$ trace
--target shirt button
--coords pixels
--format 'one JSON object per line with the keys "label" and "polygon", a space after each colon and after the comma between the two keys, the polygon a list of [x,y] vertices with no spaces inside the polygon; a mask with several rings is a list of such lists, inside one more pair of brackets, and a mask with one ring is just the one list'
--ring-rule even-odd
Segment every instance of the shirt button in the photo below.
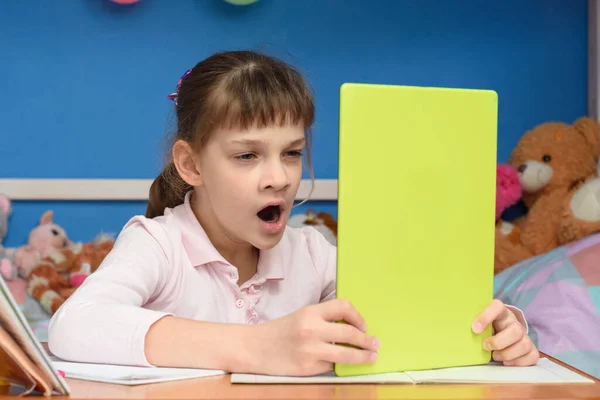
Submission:
{"label": "shirt button", "polygon": [[238,308],[242,308],[244,305],[244,300],[242,299],[237,299],[236,301],[236,305]]}

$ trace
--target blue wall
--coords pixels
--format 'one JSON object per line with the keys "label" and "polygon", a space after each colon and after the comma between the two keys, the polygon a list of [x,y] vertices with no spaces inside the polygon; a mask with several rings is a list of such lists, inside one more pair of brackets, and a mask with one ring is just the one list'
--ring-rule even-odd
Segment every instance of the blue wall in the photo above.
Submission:
{"label": "blue wall", "polygon": [[[165,98],[185,70],[214,51],[236,48],[262,49],[291,61],[304,71],[316,90],[317,116],[314,144],[314,165],[317,178],[337,178],[338,87],[345,81],[496,89],[499,94],[499,160],[505,160],[523,130],[549,119],[570,121],[586,113],[587,17],[586,0],[513,0],[484,2],[479,0],[335,0],[262,0],[249,7],[236,7],[219,0],[144,0],[132,6],[118,6],[106,0],[48,0],[36,2],[0,2],[0,118],[1,122],[0,171],[1,177],[154,178],[161,166],[164,133],[172,128],[172,103]],[[131,215],[144,212],[144,202],[16,202],[6,246],[20,244],[45,209],[54,208],[57,219],[75,240],[88,240],[101,231],[117,232]],[[335,202],[310,205],[335,214]]]}

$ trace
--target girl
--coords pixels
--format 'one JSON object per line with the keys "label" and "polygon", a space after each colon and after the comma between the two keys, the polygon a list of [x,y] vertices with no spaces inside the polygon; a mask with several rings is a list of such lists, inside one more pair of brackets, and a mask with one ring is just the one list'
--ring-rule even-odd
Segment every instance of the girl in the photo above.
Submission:
{"label": "girl", "polygon": [[[314,119],[313,98],[300,72],[281,61],[248,50],[214,54],[183,75],[173,95],[177,117],[177,134],[167,166],[152,184],[146,216],[135,216],[125,225],[112,250],[101,265],[53,316],[49,329],[49,347],[54,354],[66,360],[146,366],[193,367],[262,374],[311,375],[330,371],[335,363],[371,363],[377,359],[378,339],[366,334],[366,323],[349,301],[335,298],[336,249],[312,228],[295,229],[285,227],[302,177],[303,156],[309,157],[310,130]],[[528,335],[522,312],[494,300],[473,324],[474,332],[479,333],[491,323],[496,334],[484,343],[495,359],[511,366],[536,364],[538,353]],[[331,324],[336,320],[344,320],[348,324]],[[346,342],[354,347],[333,344]]]}

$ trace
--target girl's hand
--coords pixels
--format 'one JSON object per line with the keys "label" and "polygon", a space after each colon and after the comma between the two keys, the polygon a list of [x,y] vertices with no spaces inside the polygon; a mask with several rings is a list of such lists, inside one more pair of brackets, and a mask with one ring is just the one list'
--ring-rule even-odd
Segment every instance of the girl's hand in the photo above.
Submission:
{"label": "girl's hand", "polygon": [[[374,362],[377,357],[378,341],[365,333],[367,324],[350,302],[340,299],[335,299],[318,304],[309,306],[289,315],[257,326],[261,331],[254,340],[258,342],[260,358],[258,368],[262,373],[272,375],[306,376],[320,374],[331,371],[334,363],[342,363],[346,364],[357,363],[365,364]],[[353,347],[337,344],[333,342],[349,344]],[[347,323],[332,323],[335,321],[344,321]]]}
{"label": "girl's hand", "polygon": [[512,310],[507,307],[499,300],[495,299],[491,303],[476,320],[473,325],[473,331],[480,334],[491,322],[493,329],[494,335],[484,340],[483,346],[488,351],[492,351],[492,358],[496,361],[502,362],[504,365],[517,366],[527,366],[536,364],[539,358],[539,352],[526,332],[525,327],[521,324]]}

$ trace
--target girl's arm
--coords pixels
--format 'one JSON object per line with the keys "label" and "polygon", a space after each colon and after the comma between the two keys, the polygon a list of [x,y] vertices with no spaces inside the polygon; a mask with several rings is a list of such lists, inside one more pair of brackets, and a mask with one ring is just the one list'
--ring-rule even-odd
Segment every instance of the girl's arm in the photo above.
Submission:
{"label": "girl's arm", "polygon": [[116,241],[113,249],[105,258],[99,269],[89,276],[53,316],[49,325],[48,340],[49,348],[56,356],[68,360],[97,363],[108,363],[143,366],[150,366],[145,356],[144,346],[146,333],[154,323],[170,313],[142,308],[145,303],[159,295],[171,271],[168,260],[173,252],[161,247],[169,243],[169,238],[163,228],[153,221],[136,222],[132,220],[123,230]]}
{"label": "girl's arm", "polygon": [[245,370],[257,368],[252,345],[253,326],[210,323],[174,317],[170,313],[142,308],[148,301],[161,295],[162,290],[178,276],[177,265],[183,265],[174,258],[170,239],[163,227],[152,221],[140,219],[141,223],[132,222],[125,227],[117,240],[113,249],[96,272],[89,276],[53,317],[49,329],[49,347],[54,354],[63,359],[84,362],[144,366],[164,366],[235,370]]}
{"label": "girl's arm", "polygon": [[151,326],[145,339],[145,354],[149,363],[156,366],[216,369],[232,372],[239,372],[260,371],[259,361],[256,355],[259,343],[257,337],[259,333],[256,325],[230,324],[214,323],[184,319],[171,316],[166,316]]}
{"label": "girl's arm", "polygon": [[[364,320],[349,303],[339,300],[335,300],[302,308],[295,313],[258,325],[247,325],[212,323],[193,321],[167,316],[153,325],[148,333],[146,341],[146,352],[148,360],[151,364],[166,366],[219,369],[231,372],[267,374],[272,375],[313,375],[331,371],[335,362],[348,363],[370,363],[375,361],[378,344],[374,339],[364,333]],[[336,345],[331,342],[342,342],[351,344],[354,348]],[[349,324],[330,324],[336,320],[345,320]]]}
{"label": "girl's arm", "polygon": [[[144,304],[177,286],[173,281],[180,273],[176,267],[183,264],[176,259],[170,239],[165,230],[154,221],[140,218],[126,226],[100,268],[86,279],[84,283],[63,305],[52,318],[49,329],[49,346],[52,353],[63,359],[82,362],[145,366],[163,366],[219,369],[231,372],[295,375],[313,375],[330,370],[334,362],[351,363],[371,363],[378,346],[373,339],[364,333],[364,322],[356,310],[347,302],[335,300],[304,308],[290,315],[259,325],[213,323],[179,318],[165,312],[141,308]],[[335,342],[348,343],[356,347],[336,346]],[[349,324],[330,324],[334,320],[345,320]]]}

